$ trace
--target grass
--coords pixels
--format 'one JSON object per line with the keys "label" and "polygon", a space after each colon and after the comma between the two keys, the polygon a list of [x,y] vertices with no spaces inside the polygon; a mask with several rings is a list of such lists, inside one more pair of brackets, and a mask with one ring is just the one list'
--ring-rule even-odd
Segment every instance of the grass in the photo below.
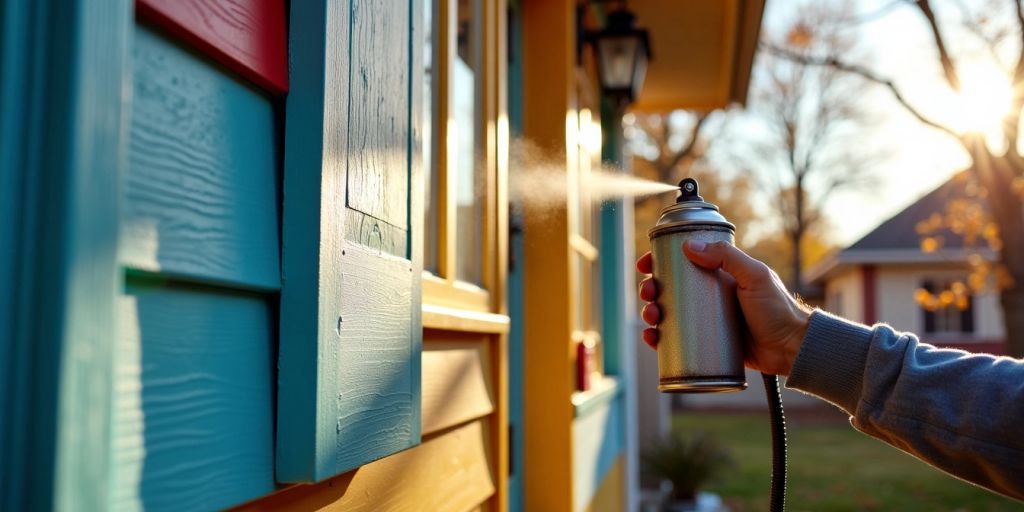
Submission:
{"label": "grass", "polygon": [[[872,510],[897,511],[1024,511],[1024,504],[994,494],[949,476],[892,447],[858,432],[845,422],[817,421],[790,422],[787,428],[789,447],[789,485],[787,496],[787,511],[857,511]],[[708,490],[720,494],[734,512],[767,510],[771,467],[771,452],[767,414],[702,414],[687,412],[674,416],[673,428],[710,431],[721,437],[725,444],[732,447],[738,464],[720,483],[711,486]]]}

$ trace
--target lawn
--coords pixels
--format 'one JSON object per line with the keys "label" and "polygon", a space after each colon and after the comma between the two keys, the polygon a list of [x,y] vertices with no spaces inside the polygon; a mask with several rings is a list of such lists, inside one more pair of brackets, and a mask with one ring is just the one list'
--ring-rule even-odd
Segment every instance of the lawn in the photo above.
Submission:
{"label": "lawn", "polygon": [[[1024,504],[1004,498],[950,477],[898,450],[856,431],[845,422],[816,420],[790,421],[788,426],[789,454],[789,486],[787,494],[787,511],[851,511],[872,510],[895,511],[1024,511]],[[699,429],[715,433],[734,450],[737,465],[721,482],[708,489],[720,494],[734,512],[766,510],[768,500],[771,459],[767,414],[710,414],[686,412],[674,416],[673,427],[687,430]]]}

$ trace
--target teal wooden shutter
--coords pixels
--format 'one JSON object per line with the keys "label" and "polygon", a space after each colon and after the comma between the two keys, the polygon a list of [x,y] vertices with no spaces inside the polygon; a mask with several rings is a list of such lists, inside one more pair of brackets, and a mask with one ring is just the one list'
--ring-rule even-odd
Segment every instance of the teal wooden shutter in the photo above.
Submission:
{"label": "teal wooden shutter", "polygon": [[315,482],[418,444],[420,436],[420,290],[421,260],[418,107],[420,49],[412,44],[419,29],[414,1],[322,1],[291,2],[289,42],[291,87],[286,105],[283,222],[281,324],[278,395],[277,480],[284,482]]}

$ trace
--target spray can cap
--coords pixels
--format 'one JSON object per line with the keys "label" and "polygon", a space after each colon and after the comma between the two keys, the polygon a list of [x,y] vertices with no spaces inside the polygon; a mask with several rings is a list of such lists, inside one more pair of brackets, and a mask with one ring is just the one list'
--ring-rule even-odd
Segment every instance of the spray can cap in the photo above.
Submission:
{"label": "spray can cap", "polygon": [[677,197],[676,202],[678,203],[686,201],[695,201],[704,202],[704,198],[699,195],[699,186],[696,180],[688,177],[679,182],[680,195]]}
{"label": "spray can cap", "polygon": [[735,226],[726,219],[719,211],[717,206],[704,200],[699,194],[699,186],[696,180],[692,178],[686,178],[679,182],[680,194],[675,203],[668,206],[662,210],[661,216],[654,227],[649,232],[649,236],[653,237],[670,232],[700,230],[704,229],[713,230],[726,230],[735,232]]}

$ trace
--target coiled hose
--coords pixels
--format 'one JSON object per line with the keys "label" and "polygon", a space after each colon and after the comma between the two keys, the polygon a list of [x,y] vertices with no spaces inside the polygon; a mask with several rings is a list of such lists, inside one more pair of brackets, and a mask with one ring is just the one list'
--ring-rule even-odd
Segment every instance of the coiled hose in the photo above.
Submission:
{"label": "coiled hose", "polygon": [[783,512],[785,508],[787,461],[786,428],[778,376],[761,373],[763,380],[770,414],[773,457],[770,500],[770,512]]}

